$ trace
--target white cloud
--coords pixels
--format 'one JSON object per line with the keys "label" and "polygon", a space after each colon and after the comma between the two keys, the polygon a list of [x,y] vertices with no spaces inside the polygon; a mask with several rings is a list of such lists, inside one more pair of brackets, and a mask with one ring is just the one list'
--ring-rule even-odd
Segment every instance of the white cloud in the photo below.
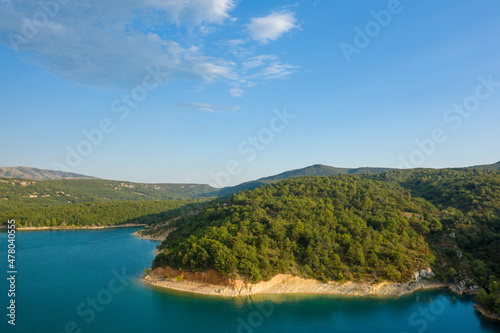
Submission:
{"label": "white cloud", "polygon": [[233,0],[148,0],[144,1],[136,0],[120,1],[120,0],[73,2],[44,9],[36,1],[24,0],[17,1],[0,5],[0,41],[19,52],[27,53],[33,61],[47,68],[52,72],[81,84],[104,86],[136,86],[147,73],[146,68],[160,66],[169,72],[169,79],[182,78],[210,80],[231,77],[232,64],[222,59],[204,55],[202,49],[183,40],[186,45],[181,46],[177,41],[180,27],[204,24],[201,28],[208,33],[210,29],[206,24],[220,23],[229,16],[228,11],[234,7]]}
{"label": "white cloud", "polygon": [[195,103],[191,102],[189,103],[179,103],[174,105],[174,107],[182,108],[186,108],[190,109],[194,111],[205,111],[212,112],[219,111],[224,112],[235,111],[240,109],[240,106],[222,105],[214,105],[203,103]]}
{"label": "white cloud", "polygon": [[[210,39],[215,31],[225,29],[239,29],[231,23],[237,21],[228,14],[235,5],[236,0],[96,0],[76,1],[44,9],[41,4],[50,3],[27,0],[6,1],[0,0],[0,42],[12,48],[53,73],[77,83],[91,86],[131,88],[141,83],[148,73],[147,69],[161,67],[166,76],[165,83],[178,79],[198,80],[203,82],[222,81],[229,85],[231,96],[242,97],[245,89],[267,80],[285,77],[293,73],[294,66],[283,64],[275,55],[259,55],[245,45],[251,38],[240,38],[243,31],[236,30],[224,44]],[[281,12],[258,18],[253,18],[247,27],[254,39],[264,42],[275,39],[295,27],[295,18],[290,12]],[[215,50],[212,45],[219,45]]]}
{"label": "white cloud", "polygon": [[245,43],[245,40],[239,39],[232,39],[228,41],[227,40],[227,44],[233,46],[237,46],[241,45]]}
{"label": "white cloud", "polygon": [[291,74],[298,67],[291,65],[281,63],[276,56],[272,55],[259,55],[246,58],[242,63],[242,73],[241,78],[247,81],[252,82],[256,80],[266,80],[273,79],[282,78]]}
{"label": "white cloud", "polygon": [[273,13],[264,17],[252,18],[250,22],[247,26],[249,32],[252,39],[265,43],[276,40],[285,33],[297,27],[295,24],[296,20],[293,13],[287,12],[280,13]]}
{"label": "white cloud", "polygon": [[202,35],[208,35],[213,33],[218,30],[213,26],[209,26],[203,25],[199,27],[199,30]]}
{"label": "white cloud", "polygon": [[204,22],[209,23],[216,23],[220,24],[224,19],[229,18],[228,12],[235,7],[234,0],[148,0],[144,1],[137,1],[143,6],[147,8],[148,7],[158,10],[167,15],[168,19],[179,24],[190,24],[199,25]]}
{"label": "white cloud", "polygon": [[261,55],[257,56],[253,56],[248,58],[244,60],[242,64],[242,68],[245,70],[249,70],[253,68],[259,67],[263,65],[264,65],[267,60],[276,60],[276,57],[271,55]]}
{"label": "white cloud", "polygon": [[298,68],[292,65],[284,64],[277,62],[273,62],[254,74],[247,77],[250,79],[264,79],[266,80],[282,78],[292,74],[294,69]]}
{"label": "white cloud", "polygon": [[245,92],[244,90],[237,88],[231,88],[230,91],[231,95],[235,97],[243,97],[243,96]]}

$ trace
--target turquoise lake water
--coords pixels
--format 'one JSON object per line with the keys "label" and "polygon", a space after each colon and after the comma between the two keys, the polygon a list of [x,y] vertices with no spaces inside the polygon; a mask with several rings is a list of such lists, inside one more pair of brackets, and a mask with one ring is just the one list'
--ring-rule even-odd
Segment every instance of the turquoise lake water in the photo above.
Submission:
{"label": "turquoise lake water", "polygon": [[4,277],[0,287],[3,313],[0,332],[46,333],[77,332],[107,333],[122,332],[226,332],[245,333],[268,332],[419,332],[500,332],[500,325],[482,318],[473,310],[471,297],[459,297],[444,290],[420,292],[400,298],[352,297],[301,295],[258,296],[232,299],[202,296],[166,291],[150,287],[140,281],[140,277],[153,259],[157,242],[142,240],[130,234],[138,229],[107,229],[101,230],[67,231],[17,232],[16,327],[7,324],[7,238],[5,233],[0,233],[0,259]]}

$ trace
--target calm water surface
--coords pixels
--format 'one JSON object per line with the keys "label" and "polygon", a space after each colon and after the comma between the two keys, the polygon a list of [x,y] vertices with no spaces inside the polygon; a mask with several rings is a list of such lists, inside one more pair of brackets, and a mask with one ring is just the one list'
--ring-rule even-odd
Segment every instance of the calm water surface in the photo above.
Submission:
{"label": "calm water surface", "polygon": [[142,240],[130,234],[138,229],[108,229],[104,230],[17,232],[16,327],[7,324],[7,238],[5,233],[0,233],[0,254],[3,278],[1,285],[2,315],[1,332],[45,333],[78,332],[106,333],[121,332],[230,332],[245,333],[268,332],[419,332],[500,332],[500,325],[481,318],[473,309],[471,297],[459,297],[445,291],[427,291],[395,299],[370,297],[360,298],[329,296],[299,296],[295,295],[259,296],[232,299],[193,295],[161,290],[143,284],[139,279],[154,257],[153,251],[158,242]]}

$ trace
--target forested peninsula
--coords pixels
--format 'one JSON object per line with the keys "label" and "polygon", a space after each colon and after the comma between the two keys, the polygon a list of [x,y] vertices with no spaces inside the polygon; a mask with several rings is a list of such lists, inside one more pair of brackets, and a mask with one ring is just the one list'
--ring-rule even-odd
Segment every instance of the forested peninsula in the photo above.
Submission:
{"label": "forested peninsula", "polygon": [[164,224],[171,231],[160,246],[161,252],[153,262],[153,269],[145,279],[159,280],[158,272],[173,272],[159,278],[170,283],[171,288],[191,280],[201,283],[211,280],[202,276],[216,273],[221,285],[239,282],[254,284],[270,281],[277,276],[284,275],[333,284],[375,285],[393,283],[411,287],[411,283],[422,282],[419,272],[431,271],[425,278],[428,285],[452,287],[457,292],[478,293],[476,300],[489,312],[498,314],[500,301],[498,288],[500,239],[500,172],[493,170],[467,169],[418,169],[414,170],[398,170],[375,174],[298,177],[277,182],[210,202],[196,213]]}

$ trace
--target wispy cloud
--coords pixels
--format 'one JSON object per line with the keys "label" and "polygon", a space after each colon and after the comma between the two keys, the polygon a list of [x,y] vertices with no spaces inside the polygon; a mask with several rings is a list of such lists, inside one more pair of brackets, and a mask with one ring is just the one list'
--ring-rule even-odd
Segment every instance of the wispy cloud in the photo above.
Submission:
{"label": "wispy cloud", "polygon": [[282,12],[280,13],[273,13],[269,15],[262,17],[252,18],[250,22],[247,26],[249,32],[252,39],[265,43],[276,40],[285,33],[297,27],[295,23],[296,19],[293,13],[287,12]]}
{"label": "wispy cloud", "polygon": [[247,71],[248,70],[258,67],[262,66],[269,60],[276,60],[276,57],[271,55],[261,55],[257,56],[253,56],[248,58],[243,61],[242,66],[243,70]]}
{"label": "wispy cloud", "polygon": [[214,105],[203,103],[195,103],[191,102],[189,103],[180,103],[174,104],[174,107],[191,109],[193,111],[200,111],[217,112],[215,111],[226,112],[235,111],[240,109],[240,106],[224,105]]}
{"label": "wispy cloud", "polygon": [[[31,55],[32,60],[47,68],[54,73],[79,83],[98,86],[135,85],[144,77],[147,67],[161,66],[168,72],[171,79],[180,78],[195,78],[207,80],[230,77],[231,65],[224,60],[204,55],[199,46],[195,45],[182,46],[176,39],[180,28],[203,25],[205,32],[209,32],[208,24],[219,24],[229,17],[229,10],[235,6],[233,0],[187,0],[183,1],[137,0],[122,1],[116,0],[103,1],[91,0],[83,2],[70,2],[64,5],[57,5],[45,11],[37,2],[26,0],[18,0],[0,4],[0,40],[11,47]],[[44,22],[35,20],[44,15],[48,19]]]}
{"label": "wispy cloud", "polygon": [[152,8],[161,11],[162,14],[167,14],[170,21],[174,21],[178,24],[190,24],[199,25],[204,22],[211,23],[221,23],[224,19],[229,18],[228,12],[235,7],[234,0],[185,0],[181,1],[163,0],[147,0],[145,1],[137,1],[143,6]]}
{"label": "wispy cloud", "polygon": [[275,55],[259,55],[255,56],[246,52],[241,55],[241,59],[235,70],[235,77],[232,83],[233,87],[229,90],[230,94],[235,97],[243,97],[246,91],[244,89],[252,87],[268,81],[270,80],[283,79],[293,74],[298,68],[297,66],[282,63]]}
{"label": "wispy cloud", "polygon": [[[286,32],[296,27],[294,14],[287,12],[276,13],[263,17],[251,19],[249,24],[243,28],[232,24],[237,20],[229,14],[236,4],[236,0],[109,0],[105,1],[89,0],[82,2],[50,2],[52,7],[42,7],[48,3],[26,0],[2,0],[0,4],[0,42],[27,56],[34,62],[46,68],[53,73],[77,83],[91,86],[131,88],[141,83],[150,68],[161,67],[165,84],[178,79],[197,80],[202,82],[223,81],[230,86],[229,93],[233,96],[242,97],[245,89],[262,81],[284,77],[293,73],[294,66],[282,63],[275,55],[259,55],[254,46],[248,47],[249,37],[229,39],[223,46],[227,51],[223,57],[219,49],[213,50],[205,46],[216,30],[226,28],[231,31],[225,35],[240,37],[248,29],[252,38],[264,43],[278,38]],[[46,21],[39,21],[45,15]]]}
{"label": "wispy cloud", "polygon": [[246,58],[242,63],[242,78],[246,80],[266,80],[273,79],[282,78],[289,75],[293,73],[293,70],[297,68],[296,66],[281,63],[277,57],[273,55],[260,55]]}
{"label": "wispy cloud", "polygon": [[245,91],[241,89],[237,88],[231,88],[230,91],[231,95],[235,97],[243,97],[243,96],[245,93]]}

